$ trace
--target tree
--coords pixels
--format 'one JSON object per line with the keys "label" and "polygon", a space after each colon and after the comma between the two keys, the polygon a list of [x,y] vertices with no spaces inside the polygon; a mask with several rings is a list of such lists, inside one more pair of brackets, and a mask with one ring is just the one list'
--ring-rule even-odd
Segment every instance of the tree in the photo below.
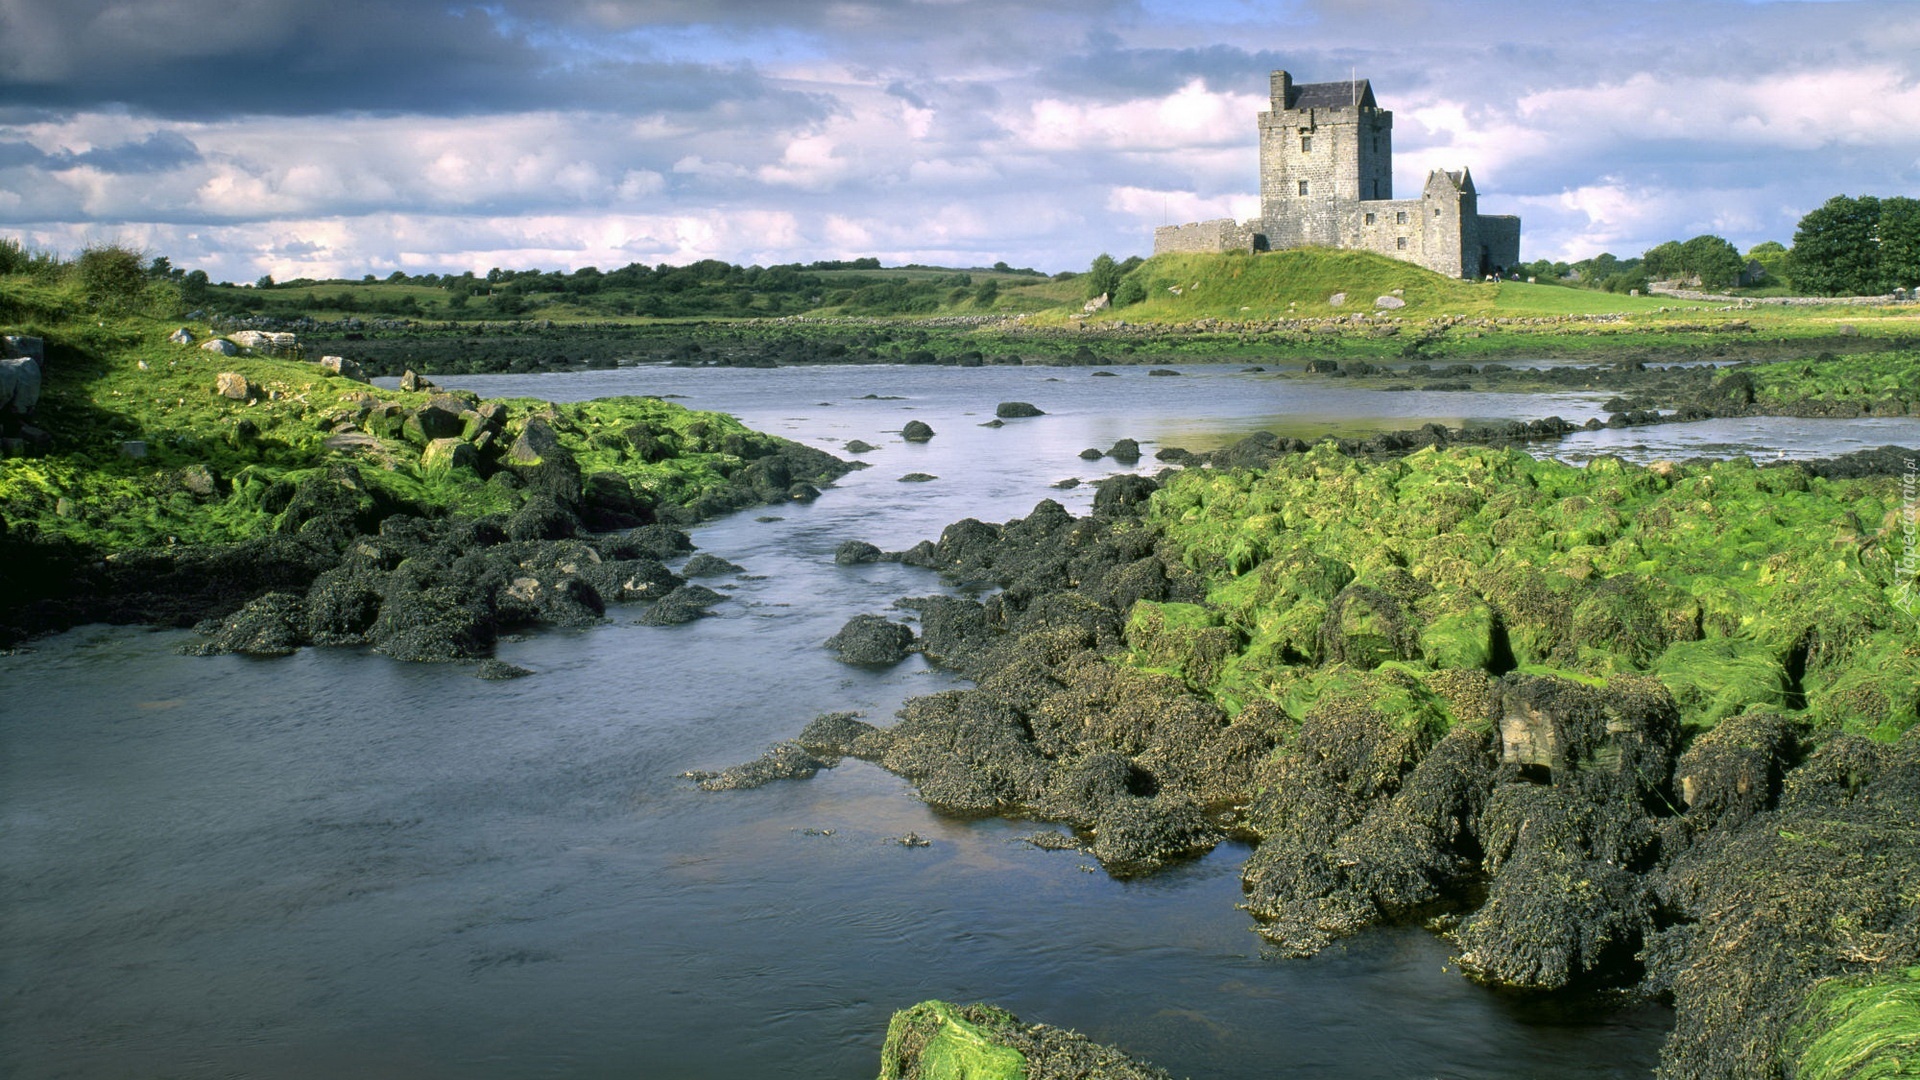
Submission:
{"label": "tree", "polygon": [[1839,194],[1801,219],[1793,239],[1793,284],[1802,291],[1817,295],[1872,295],[1881,291],[1880,250],[1876,241],[1881,209],[1880,201],[1871,195],[1854,198]]}
{"label": "tree", "polygon": [[990,279],[979,285],[973,293],[973,301],[975,306],[983,308],[992,307],[999,294],[1000,288],[998,280]]}
{"label": "tree", "polygon": [[1694,237],[1682,245],[1682,266],[1689,275],[1698,277],[1703,287],[1724,288],[1737,285],[1744,263],[1737,250],[1730,242],[1718,236],[1708,234]]}
{"label": "tree", "polygon": [[1683,246],[1677,241],[1669,240],[1645,252],[1641,260],[1641,266],[1647,276],[1657,280],[1671,280],[1685,276],[1685,258]]}
{"label": "tree", "polygon": [[1920,200],[1906,197],[1892,197],[1882,200],[1878,235],[1882,290],[1920,287]]}
{"label": "tree", "polygon": [[254,284],[255,289],[270,289],[275,286],[275,282],[271,274],[263,274]]}
{"label": "tree", "polygon": [[1122,274],[1110,254],[1102,253],[1093,260],[1087,279],[1085,294],[1089,300],[1104,295],[1112,297],[1120,281]]}

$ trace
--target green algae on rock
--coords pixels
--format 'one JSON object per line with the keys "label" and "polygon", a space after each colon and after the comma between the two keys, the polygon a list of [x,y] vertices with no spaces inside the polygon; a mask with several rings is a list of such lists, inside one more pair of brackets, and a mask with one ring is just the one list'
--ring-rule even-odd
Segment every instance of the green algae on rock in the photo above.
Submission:
{"label": "green algae on rock", "polygon": [[986,1004],[957,1005],[931,999],[895,1013],[889,1023],[881,1057],[880,1080],[1079,1080],[1095,1076],[1107,1080],[1167,1080],[1168,1073],[1133,1059],[1116,1048],[1093,1043],[1080,1034],[1043,1024],[1027,1025],[1006,1010]]}

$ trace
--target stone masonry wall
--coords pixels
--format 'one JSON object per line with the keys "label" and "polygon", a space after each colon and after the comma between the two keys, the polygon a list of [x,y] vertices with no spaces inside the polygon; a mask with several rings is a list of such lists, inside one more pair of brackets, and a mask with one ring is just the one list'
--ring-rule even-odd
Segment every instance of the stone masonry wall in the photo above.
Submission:
{"label": "stone masonry wall", "polygon": [[1252,252],[1257,248],[1258,222],[1237,223],[1229,218],[1174,226],[1163,226],[1156,229],[1154,237],[1154,255],[1181,252],[1214,253],[1232,251]]}

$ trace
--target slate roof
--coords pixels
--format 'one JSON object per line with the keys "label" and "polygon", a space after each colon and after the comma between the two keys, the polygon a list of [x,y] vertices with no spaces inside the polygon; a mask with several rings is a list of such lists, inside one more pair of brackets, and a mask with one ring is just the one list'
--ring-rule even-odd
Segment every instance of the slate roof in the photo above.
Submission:
{"label": "slate roof", "polygon": [[1353,106],[1357,90],[1359,102],[1362,106],[1377,107],[1370,86],[1370,80],[1359,80],[1323,83],[1297,84],[1292,87],[1287,108],[1299,110],[1311,108],[1343,108]]}

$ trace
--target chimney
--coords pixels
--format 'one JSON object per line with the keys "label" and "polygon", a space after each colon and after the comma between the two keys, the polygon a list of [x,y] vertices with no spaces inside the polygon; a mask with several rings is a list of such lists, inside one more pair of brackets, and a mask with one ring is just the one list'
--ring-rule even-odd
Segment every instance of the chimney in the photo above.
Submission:
{"label": "chimney", "polygon": [[1271,109],[1276,112],[1290,108],[1292,81],[1289,72],[1282,70],[1273,72],[1271,76]]}

